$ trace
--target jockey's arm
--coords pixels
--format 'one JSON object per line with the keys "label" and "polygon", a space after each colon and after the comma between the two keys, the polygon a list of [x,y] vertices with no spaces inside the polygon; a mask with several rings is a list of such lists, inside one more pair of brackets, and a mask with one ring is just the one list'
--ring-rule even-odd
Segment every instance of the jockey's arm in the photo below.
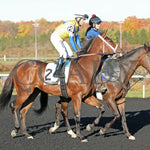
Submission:
{"label": "jockey's arm", "polygon": [[81,45],[78,33],[75,34],[75,39],[76,43],[79,48],[80,49],[81,49]]}
{"label": "jockey's arm", "polygon": [[74,40],[74,35],[71,31],[69,34],[69,36],[70,44],[74,51],[77,52],[78,51]]}

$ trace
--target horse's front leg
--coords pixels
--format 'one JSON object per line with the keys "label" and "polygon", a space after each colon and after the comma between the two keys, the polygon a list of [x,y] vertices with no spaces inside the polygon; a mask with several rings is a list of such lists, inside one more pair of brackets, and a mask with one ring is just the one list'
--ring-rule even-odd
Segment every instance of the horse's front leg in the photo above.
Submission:
{"label": "horse's front leg", "polygon": [[75,120],[76,126],[76,133],[79,138],[80,138],[81,142],[87,142],[87,139],[83,136],[81,135],[80,126],[80,112],[82,99],[81,98],[79,95],[74,96],[76,95],[72,96],[72,100],[74,111]]}
{"label": "horse's front leg", "polygon": [[61,108],[62,110],[61,106],[61,102],[60,101],[56,103],[55,106],[55,121],[54,126],[49,129],[49,132],[52,133],[54,132],[59,128],[60,124],[60,120]]}
{"label": "horse's front leg", "polygon": [[66,125],[67,127],[67,132],[70,136],[71,135],[72,138],[76,138],[77,137],[76,135],[72,130],[70,126],[70,124],[68,118],[68,104],[71,100],[72,99],[68,99],[61,97],[60,101],[57,102],[55,106],[56,110],[56,114],[55,116],[56,118],[55,123],[53,128],[52,126],[49,130],[50,133],[52,133],[56,131],[57,128],[58,130],[60,123],[60,115],[61,113],[63,117]]}
{"label": "horse's front leg", "polygon": [[61,102],[62,108],[62,115],[65,121],[65,123],[67,127],[67,132],[70,136],[71,135],[72,138],[76,138],[77,136],[72,130],[70,126],[70,124],[68,118],[68,102],[63,102],[65,101]]}
{"label": "horse's front leg", "polygon": [[97,117],[92,124],[88,124],[86,128],[89,132],[94,126],[98,124],[103,113],[105,112],[104,105],[99,102],[94,96],[92,96],[88,98],[83,101],[85,103],[91,106],[98,108],[100,111]]}
{"label": "horse's front leg", "polygon": [[135,137],[131,135],[128,129],[126,121],[125,110],[125,98],[122,99],[118,101],[117,102],[118,108],[120,112],[122,119],[122,126],[125,134],[128,138],[130,140],[135,140]]}

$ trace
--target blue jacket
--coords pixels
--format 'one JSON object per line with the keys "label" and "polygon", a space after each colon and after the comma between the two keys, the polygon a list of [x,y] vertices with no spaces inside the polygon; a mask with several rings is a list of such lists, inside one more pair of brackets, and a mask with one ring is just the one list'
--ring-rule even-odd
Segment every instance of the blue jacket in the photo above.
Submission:
{"label": "blue jacket", "polygon": [[87,32],[86,38],[88,41],[91,37],[92,38],[96,37],[100,34],[102,33],[98,30],[94,30],[96,29],[92,28]]}

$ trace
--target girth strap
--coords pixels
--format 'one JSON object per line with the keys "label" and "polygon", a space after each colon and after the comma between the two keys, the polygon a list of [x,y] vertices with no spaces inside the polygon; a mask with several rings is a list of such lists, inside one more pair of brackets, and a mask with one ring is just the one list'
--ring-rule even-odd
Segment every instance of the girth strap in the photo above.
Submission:
{"label": "girth strap", "polygon": [[130,88],[130,83],[128,83],[128,86],[125,86],[125,84],[118,80],[116,81],[114,81],[120,84],[125,90],[126,91],[125,96],[126,94]]}
{"label": "girth strap", "polygon": [[65,72],[64,74],[65,70],[65,62],[64,64],[61,71],[62,71],[62,73],[63,77],[60,77],[60,84],[62,95],[62,97],[68,98],[67,90],[65,80]]}

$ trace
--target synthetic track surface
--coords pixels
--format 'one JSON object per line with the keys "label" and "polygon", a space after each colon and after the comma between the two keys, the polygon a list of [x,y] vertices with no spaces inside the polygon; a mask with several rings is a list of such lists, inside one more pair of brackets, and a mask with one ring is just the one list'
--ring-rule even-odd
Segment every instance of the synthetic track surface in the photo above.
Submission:
{"label": "synthetic track surface", "polygon": [[[127,98],[126,105],[126,114],[128,127],[130,132],[136,137],[136,141],[129,141],[123,133],[120,121],[118,122],[110,129],[107,132],[104,136],[99,135],[99,129],[104,126],[105,123],[112,119],[112,114],[105,104],[106,103],[102,102],[105,106],[106,111],[103,116],[98,126],[94,127],[92,131],[88,132],[85,128],[87,124],[92,122],[97,115],[98,111],[97,109],[82,103],[81,114],[81,133],[88,138],[88,143],[81,143],[79,139],[72,139],[66,132],[66,128],[63,120],[61,116],[61,127],[57,130],[55,134],[49,134],[49,128],[54,124],[55,112],[55,104],[59,98],[50,96],[49,97],[49,107],[42,115],[38,116],[33,112],[33,108],[39,108],[39,102],[38,97],[32,107],[29,111],[27,115],[27,121],[26,125],[29,133],[34,136],[34,140],[29,140],[24,136],[22,136],[20,130],[17,137],[12,138],[10,134],[14,126],[12,115],[9,107],[0,113],[0,150],[149,150],[150,148],[150,99]],[[69,120],[71,124],[72,129],[75,130],[73,111],[72,104],[71,102],[69,105]],[[12,96],[12,100],[16,97]]]}

